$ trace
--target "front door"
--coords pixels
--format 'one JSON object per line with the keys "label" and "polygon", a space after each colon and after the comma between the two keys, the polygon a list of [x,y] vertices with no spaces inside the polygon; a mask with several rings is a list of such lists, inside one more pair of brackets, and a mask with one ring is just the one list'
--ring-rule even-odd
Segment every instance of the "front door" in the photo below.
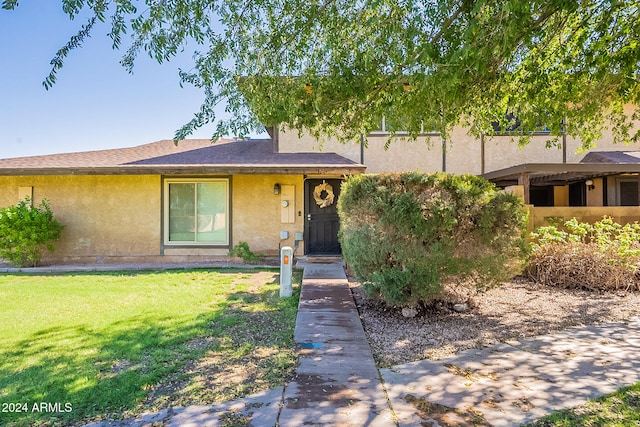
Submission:
{"label": "front door", "polygon": [[305,181],[305,211],[306,215],[305,226],[305,252],[309,255],[339,255],[341,251],[338,239],[339,220],[337,210],[337,203],[340,192],[341,179],[310,179]]}
{"label": "front door", "polygon": [[580,183],[569,184],[569,206],[586,206],[586,186],[584,182],[578,182]]}

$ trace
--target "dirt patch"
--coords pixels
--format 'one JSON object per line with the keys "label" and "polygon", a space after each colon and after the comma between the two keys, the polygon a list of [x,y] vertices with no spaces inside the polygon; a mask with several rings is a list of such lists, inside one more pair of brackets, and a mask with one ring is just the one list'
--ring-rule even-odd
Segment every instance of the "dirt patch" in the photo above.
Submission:
{"label": "dirt patch", "polygon": [[[162,408],[168,406],[182,406],[204,404],[233,400],[272,387],[280,381],[279,377],[292,371],[296,360],[295,347],[288,348],[270,343],[272,337],[259,331],[244,331],[240,324],[251,323],[261,330],[263,325],[267,330],[276,328],[278,324],[265,313],[248,313],[244,319],[239,322],[238,328],[231,327],[227,329],[229,336],[213,339],[198,339],[188,343],[188,348],[197,348],[206,351],[202,358],[190,361],[178,372],[152,387],[144,405],[147,410]],[[256,320],[257,316],[263,319]]]}
{"label": "dirt patch", "polygon": [[247,283],[252,286],[247,290],[250,292],[259,291],[261,287],[267,284],[279,283],[279,273],[274,271],[249,271],[236,279],[235,279],[232,285],[235,285],[241,283]]}
{"label": "dirt patch", "polygon": [[[292,339],[295,321],[289,318],[296,312],[284,305],[278,294],[278,273],[274,271],[249,270],[229,273],[235,275],[228,280],[229,292],[224,309],[209,324],[209,334],[191,340],[183,344],[186,352],[194,354],[179,370],[147,388],[149,393],[142,405],[143,410],[152,411],[174,406],[201,405],[233,400],[280,385],[290,379],[297,361],[296,349]],[[226,414],[233,418],[236,414]]]}
{"label": "dirt patch", "polygon": [[469,348],[478,348],[514,339],[518,339],[551,333],[573,326],[625,320],[640,313],[640,293],[601,293],[586,291],[559,289],[536,284],[522,278],[518,278],[475,298],[470,310],[463,313],[456,313],[449,304],[434,305],[428,308],[423,307],[415,318],[404,318],[398,309],[389,308],[379,302],[366,298],[360,283],[350,278],[350,285],[374,356],[379,366],[386,367],[422,359],[437,360]]}

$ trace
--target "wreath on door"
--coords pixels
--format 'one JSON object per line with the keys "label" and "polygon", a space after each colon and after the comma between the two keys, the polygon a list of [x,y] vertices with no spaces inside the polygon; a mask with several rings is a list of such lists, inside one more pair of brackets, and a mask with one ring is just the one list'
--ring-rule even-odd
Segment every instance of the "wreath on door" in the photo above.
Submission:
{"label": "wreath on door", "polygon": [[[316,203],[320,208],[324,208],[333,204],[335,196],[334,197],[333,187],[327,183],[323,179],[323,183],[318,185],[314,189],[313,196]],[[324,197],[322,195],[323,192],[326,193]]]}

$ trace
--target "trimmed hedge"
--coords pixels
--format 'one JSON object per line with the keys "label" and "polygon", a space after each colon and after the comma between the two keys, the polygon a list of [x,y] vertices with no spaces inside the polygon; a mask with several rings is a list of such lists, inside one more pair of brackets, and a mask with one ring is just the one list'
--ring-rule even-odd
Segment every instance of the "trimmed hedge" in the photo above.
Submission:
{"label": "trimmed hedge", "polygon": [[339,236],[345,261],[364,284],[364,288],[368,295],[380,299],[393,306],[414,306],[438,300],[453,302],[464,302],[480,291],[493,286],[521,272],[527,253],[526,234],[527,214],[521,199],[500,191],[495,185],[479,177],[468,175],[404,173],[400,174],[358,175],[347,179],[343,184],[338,205],[341,224]]}

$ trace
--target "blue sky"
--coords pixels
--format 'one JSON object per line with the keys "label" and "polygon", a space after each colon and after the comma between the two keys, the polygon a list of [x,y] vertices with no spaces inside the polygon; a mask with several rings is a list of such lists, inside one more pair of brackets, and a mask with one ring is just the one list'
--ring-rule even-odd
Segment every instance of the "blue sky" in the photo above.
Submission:
{"label": "blue sky", "polygon": [[[199,107],[203,96],[197,89],[187,86],[179,88],[178,67],[189,68],[190,58],[187,54],[161,65],[144,55],[140,56],[131,75],[118,63],[122,53],[111,49],[111,41],[106,35],[109,30],[107,23],[94,27],[93,36],[68,56],[53,88],[47,91],[41,84],[51,69],[49,63],[54,55],[85,22],[81,17],[72,22],[61,10],[60,1],[24,1],[13,11],[0,10],[0,158],[134,146],[173,137],[175,130],[188,121]],[[209,138],[213,132],[213,125],[196,132],[192,137]]]}

